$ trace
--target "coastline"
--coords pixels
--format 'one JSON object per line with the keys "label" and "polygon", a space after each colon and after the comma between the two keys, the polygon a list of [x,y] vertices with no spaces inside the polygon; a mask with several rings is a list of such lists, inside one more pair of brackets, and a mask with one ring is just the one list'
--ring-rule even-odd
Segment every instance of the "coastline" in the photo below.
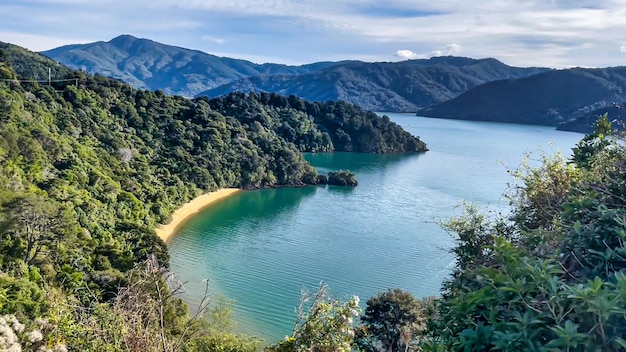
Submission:
{"label": "coastline", "polygon": [[199,196],[175,210],[171,217],[171,221],[167,224],[161,224],[155,230],[158,237],[162,239],[165,243],[172,238],[178,228],[186,222],[190,218],[202,210],[216,202],[222,199],[232,195],[240,191],[238,188],[225,188]]}

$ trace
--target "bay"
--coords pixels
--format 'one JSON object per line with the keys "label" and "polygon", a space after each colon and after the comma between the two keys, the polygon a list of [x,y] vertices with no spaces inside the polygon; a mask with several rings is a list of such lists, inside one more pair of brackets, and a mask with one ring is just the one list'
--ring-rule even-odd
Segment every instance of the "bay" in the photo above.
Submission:
{"label": "bay", "polygon": [[397,287],[410,291],[417,297],[437,295],[442,282],[450,272],[454,260],[449,251],[454,241],[438,223],[460,213],[460,204],[465,201],[504,211],[508,208],[503,195],[512,179],[506,170],[516,168],[528,152],[531,165],[537,161],[541,153],[553,153],[560,150],[567,155],[583,134],[557,131],[549,127],[425,118],[407,114],[387,114],[396,122],[425,141],[431,150],[426,153],[379,155],[351,153],[307,154],[306,158],[321,172],[339,169],[349,169],[357,174],[359,186],[355,188],[323,187],[287,188],[241,192],[211,207],[189,221],[169,243],[172,268],[186,284],[188,294],[184,299],[194,308],[204,291],[203,279],[209,279],[211,294],[224,296],[235,301],[234,314],[238,331],[249,333],[274,342],[289,334],[295,318],[294,309],[299,302],[301,288],[315,289],[322,280],[328,284],[333,295],[344,298],[356,293],[364,300],[380,291]]}

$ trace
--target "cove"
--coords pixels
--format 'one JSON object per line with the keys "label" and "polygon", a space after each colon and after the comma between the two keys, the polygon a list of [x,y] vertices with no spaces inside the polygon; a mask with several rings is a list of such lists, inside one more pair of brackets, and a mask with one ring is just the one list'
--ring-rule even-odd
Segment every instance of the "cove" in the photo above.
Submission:
{"label": "cove", "polygon": [[[501,197],[512,180],[506,170],[518,166],[525,153],[541,151],[551,154],[561,149],[566,156],[583,134],[558,131],[548,127],[424,118],[408,114],[387,114],[396,122],[428,144],[430,151],[423,154],[374,155],[350,153],[309,154],[305,157],[321,172],[338,169],[349,169],[357,173],[359,184],[357,188],[323,187],[287,188],[240,192],[203,211],[189,221],[169,243],[172,269],[185,281],[189,295],[185,298],[192,308],[196,306],[204,288],[203,280],[209,278],[211,292],[235,300],[234,317],[240,331],[259,336],[272,343],[290,334],[302,286],[316,289],[320,281],[326,282],[334,295],[344,298],[355,293],[364,301],[378,292],[395,287],[408,290],[418,297],[438,294],[441,283],[449,273],[454,259],[448,251],[454,240],[439,227],[439,222],[460,213],[459,205],[463,200],[505,211],[508,203]],[[529,161],[539,159],[537,153]]]}

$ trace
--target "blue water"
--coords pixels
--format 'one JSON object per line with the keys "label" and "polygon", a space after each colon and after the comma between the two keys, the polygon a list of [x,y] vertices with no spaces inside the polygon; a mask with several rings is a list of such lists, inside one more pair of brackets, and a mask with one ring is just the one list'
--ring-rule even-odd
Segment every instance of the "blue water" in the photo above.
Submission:
{"label": "blue water", "polygon": [[507,203],[502,196],[512,179],[506,171],[518,166],[525,154],[531,152],[531,164],[541,152],[553,153],[561,149],[567,156],[582,134],[557,131],[548,127],[424,118],[406,114],[389,114],[393,120],[428,143],[430,151],[422,154],[369,155],[352,153],[310,154],[305,156],[318,170],[349,169],[357,173],[359,184],[357,188],[323,187],[245,191],[216,204],[188,222],[169,245],[172,269],[186,282],[189,294],[185,299],[194,307],[203,291],[202,279],[209,278],[212,294],[225,296],[236,303],[234,314],[239,330],[262,337],[271,342],[281,339],[291,331],[302,286],[306,286],[313,290],[322,280],[329,285],[334,295],[341,297],[356,294],[364,300],[380,291],[396,287],[411,291],[418,297],[438,294],[441,282],[449,273],[454,259],[448,251],[453,239],[439,226],[439,222],[459,213],[462,200],[506,211]]}

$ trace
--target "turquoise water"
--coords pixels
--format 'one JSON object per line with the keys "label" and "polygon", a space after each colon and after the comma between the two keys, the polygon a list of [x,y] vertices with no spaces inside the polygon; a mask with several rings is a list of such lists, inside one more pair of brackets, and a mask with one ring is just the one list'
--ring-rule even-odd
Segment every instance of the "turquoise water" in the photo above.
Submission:
{"label": "turquoise water", "polygon": [[189,221],[169,244],[172,268],[185,282],[189,294],[185,299],[194,307],[204,291],[203,279],[210,279],[211,292],[236,301],[234,313],[240,331],[257,335],[271,342],[281,339],[291,331],[301,288],[306,286],[313,290],[322,280],[329,285],[334,295],[344,298],[355,293],[364,300],[380,291],[396,287],[411,291],[418,297],[438,294],[441,282],[449,273],[453,258],[448,252],[453,240],[437,223],[461,212],[458,205],[464,200],[505,210],[508,203],[501,198],[511,180],[506,171],[519,165],[525,153],[541,151],[552,153],[560,149],[566,154],[583,135],[577,133],[563,132],[546,127],[422,118],[407,114],[389,114],[392,119],[425,141],[431,151],[416,155],[374,155],[350,153],[310,154],[305,157],[319,170],[349,169],[357,173],[359,184],[357,188],[323,187],[245,191],[220,202]]}

